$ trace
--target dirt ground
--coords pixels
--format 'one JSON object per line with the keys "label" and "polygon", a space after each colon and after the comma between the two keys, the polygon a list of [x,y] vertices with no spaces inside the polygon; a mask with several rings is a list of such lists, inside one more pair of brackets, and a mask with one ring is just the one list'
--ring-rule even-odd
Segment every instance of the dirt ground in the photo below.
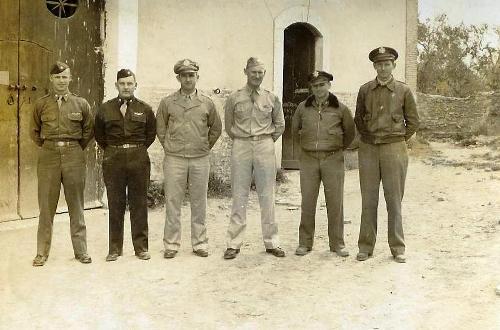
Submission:
{"label": "dirt ground", "polygon": [[168,260],[162,258],[163,209],[150,211],[150,261],[141,261],[134,257],[128,225],[125,230],[125,255],[116,262],[104,262],[107,251],[107,209],[86,211],[89,252],[94,259],[91,265],[80,264],[73,258],[69,234],[68,215],[57,215],[50,259],[44,267],[35,268],[31,266],[36,246],[37,219],[0,223],[0,329],[62,329],[66,328],[113,329],[500,329],[500,297],[494,293],[500,281],[500,177],[498,151],[484,145],[464,147],[445,143],[433,143],[430,147],[415,148],[411,159],[404,202],[404,222],[408,261],[405,265],[393,262],[387,243],[385,206],[382,196],[379,211],[379,235],[374,257],[363,263],[355,261],[360,218],[360,196],[357,170],[347,171],[345,182],[345,238],[350,257],[343,259],[329,252],[326,227],[326,211],[322,194],[318,206],[316,240],[313,252],[304,257],[295,256],[300,211],[299,172],[287,172],[289,181],[278,188],[276,215],[280,230],[281,245],[288,257],[279,259],[264,253],[256,194],[251,194],[246,241],[239,256],[230,262],[222,258],[231,199],[210,199],[208,213],[210,256],[203,259],[192,255],[189,236],[189,206],[183,207],[183,239],[180,252],[176,258]]}

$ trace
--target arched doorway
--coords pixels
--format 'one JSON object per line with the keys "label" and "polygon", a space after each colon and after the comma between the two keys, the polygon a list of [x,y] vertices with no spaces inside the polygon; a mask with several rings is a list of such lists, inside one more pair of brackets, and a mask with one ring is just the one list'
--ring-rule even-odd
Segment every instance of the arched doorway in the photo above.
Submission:
{"label": "arched doorway", "polygon": [[288,26],[284,31],[283,86],[283,93],[282,97],[286,128],[283,135],[282,152],[282,167],[286,169],[298,169],[300,152],[299,137],[291,135],[292,119],[293,115],[298,104],[306,98],[309,94],[307,77],[312,71],[316,69],[316,63],[320,62],[317,57],[317,49],[320,47],[321,35],[314,27],[306,23],[295,23]]}

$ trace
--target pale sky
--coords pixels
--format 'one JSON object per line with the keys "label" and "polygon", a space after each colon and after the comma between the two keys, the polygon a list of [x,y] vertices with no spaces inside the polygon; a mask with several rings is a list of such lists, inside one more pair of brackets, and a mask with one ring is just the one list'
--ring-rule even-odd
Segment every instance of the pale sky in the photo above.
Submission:
{"label": "pale sky", "polygon": [[[434,17],[445,12],[449,19],[450,24],[457,25],[462,22],[467,25],[477,25],[487,23],[491,28],[500,27],[500,0],[418,0],[419,6],[419,17],[421,21],[425,21],[425,19]],[[500,41],[495,33],[491,29],[490,32],[485,39],[492,45],[498,45]]]}
{"label": "pale sky", "polygon": [[486,23],[493,26],[500,26],[500,0],[418,0],[419,4],[419,15],[422,20],[433,17],[444,12],[448,15],[451,24],[458,24],[463,21],[466,25]]}

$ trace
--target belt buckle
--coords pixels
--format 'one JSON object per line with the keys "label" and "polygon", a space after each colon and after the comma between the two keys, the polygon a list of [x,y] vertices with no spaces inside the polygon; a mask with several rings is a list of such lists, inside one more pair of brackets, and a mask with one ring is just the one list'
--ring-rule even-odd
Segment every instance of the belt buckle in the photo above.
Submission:
{"label": "belt buckle", "polygon": [[126,143],[127,144],[123,144],[122,147],[125,148],[129,148],[132,146],[130,144]]}
{"label": "belt buckle", "polygon": [[254,141],[258,141],[259,140],[259,136],[251,136],[251,140]]}
{"label": "belt buckle", "polygon": [[61,147],[66,145],[66,142],[62,141],[57,141],[56,144],[56,146]]}

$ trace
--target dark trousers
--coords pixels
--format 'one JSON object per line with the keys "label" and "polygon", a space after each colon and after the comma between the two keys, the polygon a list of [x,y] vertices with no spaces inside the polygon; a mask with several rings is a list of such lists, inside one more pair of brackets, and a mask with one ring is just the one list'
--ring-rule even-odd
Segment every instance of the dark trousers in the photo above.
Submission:
{"label": "dark trousers", "polygon": [[359,251],[371,254],[375,246],[377,231],[377,211],[379,199],[379,192],[380,182],[382,182],[388,215],[388,241],[392,255],[405,254],[405,246],[402,222],[401,203],[404,195],[405,181],[408,164],[408,157],[406,143],[403,141],[401,142],[374,145],[361,142],[358,150],[359,160],[359,168],[360,184],[362,199],[362,209],[360,231],[358,242]]}
{"label": "dark trousers", "polygon": [[84,220],[84,198],[85,176],[86,173],[84,153],[77,141],[71,142],[71,144],[66,146],[56,146],[52,141],[46,141],[40,150],[39,154],[37,171],[38,181],[39,224],[37,235],[37,254],[45,256],[48,256],[50,251],[53,227],[53,222],[59,198],[62,182],[70,219],[70,229],[73,248],[75,256],[77,256],[87,253],[86,234],[86,228]]}
{"label": "dark trousers", "polygon": [[327,211],[329,244],[332,251],[343,249],[345,247],[343,235],[344,228],[343,209],[344,167],[344,156],[342,151],[333,152],[309,152],[303,150],[300,157],[300,183],[302,199],[301,208],[301,220],[299,228],[299,245],[308,248],[312,248],[314,239],[316,206],[319,192],[320,183],[323,182]]}
{"label": "dark trousers", "polygon": [[150,178],[150,162],[146,147],[136,147],[125,149],[108,146],[104,152],[103,169],[103,176],[107,191],[109,211],[109,253],[116,253],[121,255],[123,250],[124,221],[124,217],[127,201],[129,206],[132,238],[134,249],[136,254],[148,250],[147,192]]}

